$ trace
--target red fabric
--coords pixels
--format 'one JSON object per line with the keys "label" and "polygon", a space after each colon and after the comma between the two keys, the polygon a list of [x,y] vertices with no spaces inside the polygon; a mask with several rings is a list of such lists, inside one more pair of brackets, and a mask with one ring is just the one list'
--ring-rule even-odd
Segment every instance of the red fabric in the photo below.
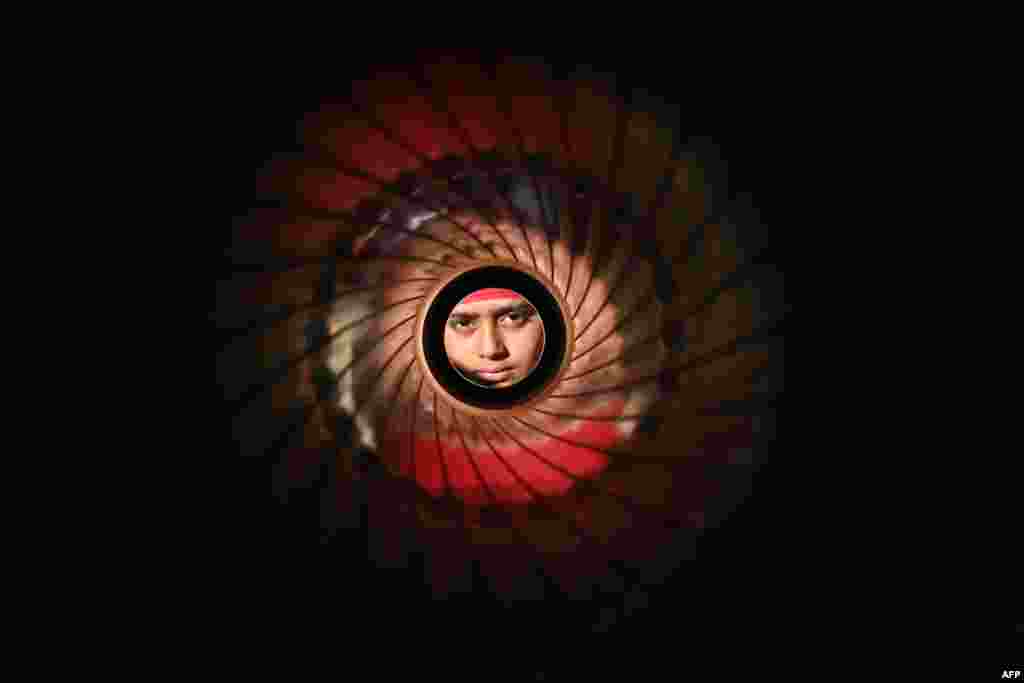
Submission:
{"label": "red fabric", "polygon": [[460,303],[469,303],[478,301],[500,299],[520,299],[523,297],[514,290],[494,288],[487,288],[478,290],[461,301]]}
{"label": "red fabric", "polygon": [[[573,477],[592,478],[607,468],[608,458],[599,451],[613,448],[624,439],[619,424],[612,421],[581,421],[569,428],[555,432],[559,439],[549,437],[509,420],[502,425],[516,439],[498,438],[499,431],[487,434],[490,444],[464,444],[456,433],[443,430],[439,438],[431,431],[418,432],[413,439],[406,430],[389,433],[381,456],[391,461],[433,496],[441,496],[445,490],[445,476],[455,496],[466,503],[480,505],[488,502],[488,491],[501,503],[529,503],[533,498],[530,489],[544,496],[562,495],[573,486]],[[609,405],[602,414],[621,413],[621,405]],[[408,453],[411,444],[415,452]]]}

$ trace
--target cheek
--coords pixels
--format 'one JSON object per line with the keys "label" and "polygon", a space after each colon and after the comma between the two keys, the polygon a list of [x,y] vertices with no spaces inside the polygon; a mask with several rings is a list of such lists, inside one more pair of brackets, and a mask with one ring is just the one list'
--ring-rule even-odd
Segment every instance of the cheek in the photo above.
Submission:
{"label": "cheek", "polygon": [[540,352],[543,338],[543,332],[539,325],[532,325],[524,329],[517,336],[515,345],[517,358],[525,363],[532,363],[534,356]]}
{"label": "cheek", "polygon": [[446,353],[451,359],[460,360],[465,353],[466,342],[458,337],[453,331],[447,329],[445,333],[444,345]]}

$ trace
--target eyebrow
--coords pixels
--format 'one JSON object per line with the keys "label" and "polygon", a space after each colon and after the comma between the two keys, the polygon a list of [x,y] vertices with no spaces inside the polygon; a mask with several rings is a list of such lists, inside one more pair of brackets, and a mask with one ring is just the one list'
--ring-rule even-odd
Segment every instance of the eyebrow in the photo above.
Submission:
{"label": "eyebrow", "polygon": [[[495,310],[492,314],[496,317],[500,317],[513,312],[518,312],[524,314],[534,313],[535,309],[530,303],[523,303],[505,306]],[[465,319],[475,319],[480,317],[478,313],[465,312],[461,312],[456,308],[450,316]]]}

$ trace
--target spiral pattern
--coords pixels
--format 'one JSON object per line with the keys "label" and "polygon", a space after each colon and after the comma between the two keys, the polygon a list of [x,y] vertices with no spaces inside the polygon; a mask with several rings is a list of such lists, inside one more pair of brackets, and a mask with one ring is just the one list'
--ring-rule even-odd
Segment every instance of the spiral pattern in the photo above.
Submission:
{"label": "spiral pattern", "polygon": [[[225,341],[217,363],[243,452],[264,454],[275,461],[276,493],[283,500],[328,468],[332,493],[321,517],[327,530],[353,523],[354,501],[363,500],[371,561],[380,566],[402,565],[414,546],[425,549],[424,571],[436,593],[455,591],[469,571],[482,573],[499,593],[536,568],[567,593],[578,590],[584,579],[611,572],[623,577],[727,513],[730,503],[716,500],[723,467],[749,465],[760,424],[776,396],[763,387],[779,378],[781,313],[764,303],[764,291],[782,286],[755,211],[740,201],[712,201],[715,148],[699,139],[684,139],[665,119],[662,102],[589,74],[556,75],[539,63],[512,59],[486,67],[440,59],[355,82],[346,101],[323,102],[302,121],[300,149],[277,157],[265,173],[265,200],[237,222],[231,251],[234,273],[219,285],[217,323]],[[415,324],[429,293],[447,273],[474,264],[513,262],[548,280],[573,311],[573,359],[544,399],[519,416],[467,414],[434,393],[416,356]]]}

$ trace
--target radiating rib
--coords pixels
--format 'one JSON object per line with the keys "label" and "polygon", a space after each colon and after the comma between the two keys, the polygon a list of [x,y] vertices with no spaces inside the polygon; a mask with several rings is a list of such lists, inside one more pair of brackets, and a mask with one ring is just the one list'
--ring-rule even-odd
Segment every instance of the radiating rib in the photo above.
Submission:
{"label": "radiating rib", "polygon": [[[646,216],[637,222],[644,224],[651,221],[667,197],[675,175],[678,171],[678,166],[673,166],[667,170],[656,195],[651,204]],[[566,288],[566,297],[570,291],[574,270],[575,250],[570,250],[570,261],[569,276]],[[590,280],[574,311],[573,318],[577,317],[587,297],[593,279]],[[597,320],[605,304],[610,300],[615,292],[611,292],[598,311],[583,330],[576,336],[580,339],[590,324]],[[633,262],[636,255],[635,249],[630,252],[629,263]],[[564,145],[568,146],[568,133],[564,132]],[[621,281],[626,269],[620,272],[620,277],[615,286]],[[594,261],[594,270],[597,266],[595,254]],[[681,148],[680,146],[674,154],[678,155]],[[568,118],[563,114],[563,122]],[[590,276],[593,278],[593,269]]]}
{"label": "radiating rib", "polygon": [[[553,283],[558,282],[555,273],[554,242],[553,235],[554,231],[549,222],[552,217],[548,215],[543,198],[541,197],[539,189],[536,188],[536,181],[535,183],[535,189],[538,196],[538,202],[541,208],[542,219],[545,223],[546,227],[545,232],[547,239],[549,250],[550,278]],[[559,230],[558,237],[561,238],[561,222],[558,226]],[[559,198],[557,194],[551,193],[555,194],[553,201],[558,202]],[[535,178],[531,170],[531,179]]]}
{"label": "radiating rib", "polygon": [[[378,379],[384,374],[384,370],[387,370],[387,367],[391,365],[391,363],[397,356],[399,351],[407,344],[412,341],[413,337],[411,337],[403,342],[395,351],[388,360],[381,371],[378,375]],[[307,411],[306,411],[304,420],[302,422],[301,426],[304,428],[310,417],[312,417],[312,408],[310,404]],[[354,420],[355,418],[367,403],[365,402],[358,410],[354,411],[350,417]],[[408,374],[409,369],[413,367],[413,363],[416,359],[414,358],[410,363],[409,367],[405,370]],[[295,429],[299,425],[291,425],[288,429],[289,433]],[[362,355],[366,356],[373,352],[373,351],[377,349],[372,349],[366,353]],[[402,377],[402,382],[404,382],[404,374]],[[349,364],[349,366],[354,365],[354,360],[353,364]],[[401,383],[400,381],[399,386],[400,388]]]}
{"label": "radiating rib", "polygon": [[[598,269],[600,252],[603,246],[598,231],[593,229],[592,221],[596,211],[594,206],[599,204],[589,193],[586,198],[589,204],[586,224],[587,236],[587,244],[584,252],[589,255],[590,266],[588,270],[588,280],[583,292],[573,314],[573,321],[577,318],[588,295]],[[578,215],[574,211],[574,222]]]}
{"label": "radiating rib", "polygon": [[455,114],[445,103],[444,98],[438,97],[433,87],[425,73],[418,69],[410,69],[406,73],[413,81],[436,112],[442,114],[448,118],[449,126],[461,139],[464,144],[475,155],[479,154],[481,150],[476,146],[469,133]]}
{"label": "radiating rib", "polygon": [[[503,98],[499,95],[497,99],[507,122],[516,135],[517,140],[516,145],[522,165],[526,170],[536,198],[539,216],[544,228],[543,232],[549,247],[549,254],[550,276],[554,282],[554,267],[553,248],[550,237],[551,230],[547,220],[543,197],[541,193],[539,183],[532,167],[527,161],[528,157],[525,148],[525,141],[522,131],[509,114],[507,109],[507,105],[503,102]],[[539,269],[534,259],[535,268]]]}
{"label": "radiating rib", "polygon": [[[485,433],[481,430],[483,436],[489,447],[510,473],[531,496],[534,503],[539,505],[546,511],[557,519],[568,523],[578,539],[587,539],[594,540],[588,531],[581,527],[574,518],[555,509],[549,502],[547,497],[529,484],[499,455],[494,447],[486,437]],[[581,480],[571,473],[562,471],[559,467],[553,465],[545,459],[538,456],[540,460],[566,476],[576,482]],[[494,419],[488,419],[503,433],[511,437]],[[537,455],[513,438],[512,439],[517,445],[531,454]]]}
{"label": "radiating rib", "polygon": [[[551,462],[528,447],[517,439],[508,431],[501,427],[499,423],[492,419],[491,421],[510,439],[516,443],[519,447],[532,455],[540,461],[571,480],[577,485],[584,484],[592,486],[594,490],[614,498],[618,495],[605,491],[597,486],[593,481],[589,481]],[[578,539],[596,543],[599,540],[583,527],[570,515],[560,512],[548,503],[546,497],[537,492],[538,502],[551,514],[561,521],[569,523],[571,529]]]}
{"label": "radiating rib", "polygon": [[[529,249],[534,268],[537,268],[536,260],[533,254],[532,248],[517,211],[508,196],[501,190],[491,170],[485,168],[484,175],[497,195],[501,198],[518,224]],[[428,91],[428,100],[437,108],[444,100],[435,94],[435,85],[425,72],[417,72],[413,77]],[[443,105],[443,109],[454,123],[457,130],[465,133],[469,145],[476,153],[480,152],[469,138],[468,132],[455,113],[447,105]],[[504,237],[500,230],[496,230],[517,261],[519,260],[511,246]]]}
{"label": "radiating rib", "polygon": [[593,416],[574,414],[555,413],[537,408],[531,408],[532,411],[563,419],[568,419],[597,422],[620,422],[640,420],[644,419],[648,414],[625,415],[615,416]]}
{"label": "radiating rib", "polygon": [[[573,229],[568,212],[566,203],[568,190],[561,178],[556,178],[552,183],[551,193],[553,197],[552,202],[556,207],[552,218],[557,224],[557,229],[553,229],[550,242],[551,246],[552,266],[552,281],[568,302],[574,259],[572,239]],[[562,259],[555,259],[556,252]],[[558,249],[554,247],[560,245]]]}
{"label": "radiating rib", "polygon": [[[524,487],[535,500],[548,511],[553,513],[560,520],[568,523],[570,529],[579,541],[587,539],[587,534],[574,519],[553,509],[539,493]],[[549,580],[553,580],[544,567],[544,558],[540,553],[539,549],[535,548],[533,539],[520,530],[518,526],[508,513],[502,511],[503,516],[508,520],[509,526],[526,545],[532,551],[533,557],[537,562],[537,567]],[[472,453],[468,448],[460,426],[458,426],[458,431],[463,447],[469,455],[471,463],[477,476],[485,490],[491,503],[497,507],[498,500],[496,495],[481,472]],[[494,448],[478,425],[478,430],[490,449],[498,457]],[[454,407],[452,411],[453,423],[458,424]],[[511,473],[514,478],[515,473]]]}
{"label": "radiating rib", "polygon": [[[416,464],[415,443],[416,425],[418,414],[417,407],[425,378],[421,376],[420,382],[415,395],[411,403],[412,410],[410,411],[412,418],[409,433],[410,437],[409,448],[409,476],[414,482],[416,478]],[[414,500],[412,505],[408,506],[413,523],[412,528],[414,529],[413,533],[417,535],[424,529],[423,522],[416,510],[416,501]],[[414,499],[415,499],[421,491],[413,483],[409,488]],[[401,471],[401,460],[398,465],[400,473]]]}
{"label": "radiating rib", "polygon": [[402,374],[389,401],[386,403],[389,407],[389,411],[384,423],[386,427],[390,425],[390,420],[393,415],[398,403],[397,399],[405,382],[405,380],[414,364],[416,363],[416,358],[413,357]]}
{"label": "radiating rib", "polygon": [[442,449],[440,437],[440,432],[437,421],[437,392],[432,390],[433,400],[433,424],[435,436],[435,441],[442,472],[442,479],[444,488],[443,495],[447,494],[451,489],[447,466]]}
{"label": "radiating rib", "polygon": [[[761,414],[755,411],[771,411],[777,408],[778,401],[774,399],[740,399],[716,401],[694,412],[699,415],[716,415],[720,416],[729,415],[743,416]],[[630,415],[610,416],[593,416],[578,414],[557,413],[536,408],[530,410],[546,415],[562,419],[598,422],[616,422],[639,421],[649,417],[657,417],[654,412]]]}
{"label": "radiating rib", "polygon": [[285,447],[296,432],[303,429],[315,412],[315,404],[304,401],[300,416],[290,421],[283,431],[279,432],[263,450],[264,455],[270,454],[275,455]]}
{"label": "radiating rib", "polygon": [[[389,336],[398,329],[416,318],[418,314],[414,314],[403,319],[384,332],[375,337],[376,343],[351,360],[346,366],[336,373],[336,380],[340,380],[344,375],[363,359],[380,349],[379,343]],[[410,336],[403,345],[413,338]]]}
{"label": "radiating rib", "polygon": [[[629,508],[632,512],[655,517],[660,522],[671,528],[677,528],[680,523],[678,520],[666,519],[662,511],[655,506],[648,505],[604,487],[596,479],[579,478],[576,483],[595,493],[609,497]],[[609,456],[613,461],[617,458],[632,463],[641,463],[648,462],[662,464],[665,458],[647,457],[637,456],[631,453],[617,452],[611,452],[586,444],[572,441],[552,434],[518,418],[512,418],[530,428],[557,440],[572,446],[588,449]]]}
{"label": "radiating rib", "polygon": [[[407,234],[411,238],[433,241],[461,254],[469,259],[473,257],[450,243],[386,221],[369,223],[351,210],[340,211],[312,206],[305,202],[297,204],[283,198],[275,201],[276,207],[287,210],[292,218],[306,218],[341,224],[354,228],[381,229]],[[447,207],[438,206],[418,198],[406,192],[401,192],[389,186],[384,180],[378,179],[362,171],[343,165],[333,157],[324,160],[319,164],[339,173],[376,184],[384,191],[409,204],[430,210],[436,210],[440,215],[448,218],[461,231],[475,240],[483,248],[496,258],[495,252],[468,228],[460,222],[450,218]]]}
{"label": "radiating rib", "polygon": [[[283,438],[284,439],[298,427],[305,427],[313,413],[313,404],[305,404],[304,419],[299,423],[290,424],[286,431],[279,436],[275,438],[274,443]],[[382,369],[378,374],[377,379],[381,376],[386,369],[404,347],[413,337],[409,337],[392,355]],[[363,408],[370,401],[366,401],[352,413],[351,417],[355,419]],[[399,388],[404,381],[405,375],[412,366],[416,359],[413,359],[407,367],[402,379],[399,383]],[[276,448],[273,444],[268,450]]]}
{"label": "radiating rib", "polygon": [[[358,169],[352,168],[339,162],[330,162],[326,160],[321,163],[328,164],[330,169],[354,178],[378,185],[384,193],[393,195],[410,204],[429,210],[438,212],[439,216],[443,216],[464,233],[476,241],[496,258],[496,253],[466,226],[452,218],[447,207],[441,206],[395,190],[386,181],[377,178]],[[352,223],[360,223],[353,218]],[[414,231],[408,231],[414,235]]]}
{"label": "radiating rib", "polygon": [[[452,421],[458,432],[460,440],[477,477],[485,491],[489,502],[493,509],[497,510],[507,522],[507,527],[515,533],[531,555],[537,569],[546,580],[552,585],[558,585],[557,581],[549,573],[545,567],[546,559],[535,545],[535,541],[522,531],[511,514],[501,508],[496,494],[487,482],[466,442],[453,406],[452,411]],[[585,534],[571,518],[567,520],[565,515],[557,515],[563,521],[568,521],[570,530],[575,534],[577,540],[586,538]],[[550,510],[546,502],[543,498],[538,498],[539,504]],[[495,449],[488,443],[492,451]]]}
{"label": "radiating rib", "polygon": [[458,434],[461,443],[475,473],[491,504],[496,504],[498,501],[496,495],[490,487],[479,468],[479,466],[472,452],[468,447],[460,425],[457,418],[457,412],[453,406],[450,406],[452,415],[452,423]]}
{"label": "radiating rib", "polygon": [[521,218],[519,209],[514,204],[505,193],[496,187],[503,200],[511,207],[510,213],[514,216],[530,255],[534,270],[539,270],[532,244],[526,229]]}
{"label": "radiating rib", "polygon": [[[570,144],[568,121],[568,107],[566,101],[566,91],[555,88],[557,92],[552,95],[558,109],[560,124],[560,138],[566,160],[571,164],[575,164]],[[574,267],[575,253],[572,242],[575,238],[577,228],[569,216],[573,236],[570,241],[569,248],[570,259],[569,264],[569,272],[564,292],[567,302],[570,293]],[[572,189],[567,189],[566,206],[568,210],[568,203],[573,200]],[[575,171],[575,168],[569,168],[570,172]]]}
{"label": "radiating rib", "polygon": [[[475,156],[479,156],[483,151],[477,147],[465,126],[449,105],[446,104],[444,98],[438,96],[430,79],[422,70],[414,70],[407,73],[419,87],[421,92],[436,112],[446,117],[453,130],[461,137],[463,142]],[[489,170],[485,169],[483,175],[498,195],[511,207],[511,203],[502,193]],[[513,258],[518,261],[519,259],[514,250],[493,221],[488,221],[495,229],[502,241],[512,254]]]}
{"label": "radiating rib", "polygon": [[[600,206],[604,217],[602,226],[607,232],[611,224],[610,215],[612,208],[608,195],[616,192],[615,180],[624,158],[624,145],[627,114],[624,107],[620,106],[616,113],[616,131],[607,176],[611,180],[605,185],[606,191],[602,193],[602,199]],[[579,305],[574,313],[573,318],[577,317],[580,311],[592,284],[595,276],[598,264],[598,254],[594,254],[592,258],[593,266],[590,273],[587,285]]]}
{"label": "radiating rib", "polygon": [[[236,411],[265,391],[279,382],[291,372],[298,364],[321,351],[332,343],[334,339],[351,329],[379,316],[388,310],[423,298],[423,294],[382,308],[341,328],[337,332],[327,335],[316,344],[312,346],[298,356],[291,359],[275,372],[275,377],[272,381],[253,385],[242,391],[242,395],[232,401],[232,410]],[[372,348],[355,359],[346,367],[345,372],[362,358],[376,349]],[[399,326],[415,318],[415,314],[389,330],[388,334]]]}
{"label": "radiating rib", "polygon": [[652,302],[656,292],[656,287],[652,285],[648,292],[639,303],[635,305],[628,315],[624,317],[603,337],[584,351],[573,357],[572,362],[574,363],[608,340],[613,335],[634,315],[639,311],[644,310],[646,306]]}
{"label": "radiating rib", "polygon": [[[397,131],[382,121],[375,115],[356,105],[362,116],[371,127],[382,133],[385,137],[421,162],[426,169],[435,162],[432,158],[417,149]],[[477,198],[459,191],[449,185],[446,189],[450,193],[459,197],[473,207],[487,222],[495,231],[499,230],[496,222],[491,219],[490,212],[492,208],[489,204],[479,202]],[[475,149],[469,140],[468,145],[470,149]],[[497,257],[494,251],[490,250],[493,257]]]}
{"label": "radiating rib", "polygon": [[543,429],[525,421],[518,417],[514,416],[509,416],[514,420],[548,437],[559,441],[568,445],[588,449],[613,459],[628,457],[632,458],[633,456],[623,453],[600,448],[592,445],[574,441],[551,433]]}
{"label": "radiating rib", "polygon": [[543,500],[543,496],[531,486],[521,478],[517,471],[515,471],[499,453],[488,438],[486,433],[480,426],[480,421],[474,416],[470,417],[477,425],[477,429],[484,441],[495,456],[502,464],[516,481],[530,496],[532,500]]}
{"label": "radiating rib", "polygon": [[549,260],[549,274],[553,283],[555,281],[554,270],[554,259],[553,246],[551,238],[552,230],[548,218],[544,200],[537,177],[532,168],[527,165],[527,174],[533,188],[537,203],[539,215],[543,227],[542,231],[548,244]]}
{"label": "radiating rib", "polygon": [[[504,105],[500,89],[496,89],[499,94],[495,95],[495,100],[497,107],[509,128],[513,130],[518,135],[522,136],[517,127],[512,122]],[[519,225],[523,234],[523,237],[527,244],[534,269],[540,271],[532,244],[521,221]],[[517,146],[520,157],[520,162],[526,159],[520,141]],[[490,73],[489,76],[496,81],[496,74]],[[538,203],[541,198],[538,195]]]}
{"label": "radiating rib", "polygon": [[385,282],[367,286],[349,289],[326,299],[316,298],[312,301],[298,306],[290,306],[285,312],[281,313],[269,320],[258,320],[246,326],[240,326],[228,329],[221,328],[224,332],[224,337],[221,341],[221,345],[226,345],[236,340],[258,331],[265,331],[277,325],[288,321],[298,315],[320,307],[330,306],[351,294],[382,289],[420,281],[436,281],[440,278],[428,277]]}
{"label": "radiating rib", "polygon": [[762,264],[760,258],[756,254],[743,263],[735,267],[733,271],[719,279],[716,283],[704,296],[700,303],[688,312],[684,314],[683,318],[690,318],[697,315],[714,303],[717,298],[724,292],[742,285],[749,276],[749,271]]}
{"label": "radiating rib", "polygon": [[[352,414],[353,418],[357,416],[365,406],[371,403],[370,397],[372,397],[375,387],[391,364],[408,343],[412,341],[414,337],[410,336],[394,351],[378,372],[372,381],[366,384],[374,387],[370,392],[370,396],[359,406],[358,396],[358,392],[354,392],[353,400],[357,407]],[[415,356],[410,363],[415,362]]]}
{"label": "radiating rib", "polygon": [[[638,220],[636,224],[646,224],[653,220],[653,217],[668,196],[672,181],[678,171],[678,166],[666,171],[666,175],[653,200],[646,216]],[[588,297],[596,272],[599,268],[597,249],[592,255],[593,264],[587,286],[572,314],[573,318],[578,317]],[[635,262],[638,255],[636,249],[632,249],[627,264],[620,273],[614,287],[617,288],[622,281],[625,274],[628,270],[628,266]],[[601,311],[614,294],[613,290],[588,324],[578,336],[578,340],[599,316]],[[575,269],[573,265],[575,256],[575,250],[571,250],[568,284],[566,286],[566,292],[571,289],[572,277]],[[605,203],[596,201],[592,198],[590,202],[591,207],[601,206]],[[580,228],[586,227],[589,233],[593,228],[588,220],[586,225],[576,225]],[[578,216],[579,212],[573,211],[573,218]],[[566,132],[564,144],[568,145]],[[602,269],[610,264],[606,263],[601,265]],[[606,209],[603,216],[609,213]],[[574,219],[574,223],[582,222]],[[591,251],[589,244],[587,250]],[[598,209],[594,209],[595,214]]]}
{"label": "radiating rib", "polygon": [[555,471],[569,478],[574,482],[577,482],[582,478],[541,456],[514,437],[510,432],[503,428],[497,420],[491,419],[489,420],[503,433],[518,446]]}
{"label": "radiating rib", "polygon": [[606,188],[591,189],[591,193],[586,196],[589,203],[585,209],[587,218],[587,243],[582,249],[584,256],[583,262],[588,266],[585,270],[587,274],[586,286],[573,314],[574,320],[578,319],[589,301],[594,301],[589,297],[596,296],[592,289],[599,284],[607,288],[607,279],[622,252],[617,246],[614,233],[607,220],[608,212],[606,206],[610,200],[606,193]]}
{"label": "radiating rib", "polygon": [[[349,225],[363,226],[390,231],[407,235],[409,239],[418,239],[438,244],[467,258],[473,258],[473,255],[457,247],[451,243],[420,231],[393,224],[387,221],[380,221],[370,226],[349,216],[341,215],[335,211],[301,207],[301,213],[296,213],[296,217],[332,221]],[[457,222],[452,220],[453,225],[475,238],[468,228]],[[484,243],[477,238],[475,239],[496,258],[496,254]],[[426,206],[426,202],[421,202],[422,206]]]}
{"label": "radiating rib", "polygon": [[[604,487],[602,487],[595,479],[579,478],[576,483],[595,493],[609,497],[629,508],[631,512],[655,517],[657,521],[669,528],[678,528],[680,521],[664,517],[663,511],[654,506],[648,505]],[[550,433],[518,418],[512,418],[539,432],[562,442],[576,447],[585,448],[614,458],[619,457],[632,463],[652,462],[660,464],[664,462],[664,458],[647,458],[625,453],[616,453],[603,450],[590,445],[571,441]]]}
{"label": "radiating rib", "polygon": [[421,393],[425,378],[421,376],[419,385],[410,405],[412,417],[410,429],[409,450],[409,471],[410,475],[414,480],[416,479],[415,454],[415,443],[416,425],[418,414],[419,397]]}
{"label": "radiating rib", "polygon": [[654,375],[648,376],[629,382],[614,386],[584,392],[580,392],[568,394],[553,394],[549,395],[548,399],[568,398],[575,398],[599,395],[609,393],[613,393],[626,390],[636,386],[640,386],[658,381],[664,372]]}
{"label": "radiating rib", "polygon": [[[576,340],[580,339],[589,328],[599,317],[605,306],[610,302],[619,286],[626,278],[631,265],[639,258],[635,245],[630,251],[627,262],[619,272],[616,281],[599,309],[586,325],[576,336]],[[661,186],[658,191],[646,216],[640,220],[638,224],[645,224],[650,221],[657,211],[667,195],[673,179],[678,169],[670,168],[667,172]]]}
{"label": "radiating rib", "polygon": [[[585,253],[591,239],[589,222],[586,226],[579,216],[581,199],[575,194],[575,187],[568,192],[566,204],[566,219],[569,223],[571,232],[568,246],[570,255],[569,274],[567,280],[565,296],[567,304],[571,305],[572,285],[576,263],[575,258],[577,252]],[[574,320],[579,307],[579,303],[574,309],[573,316]],[[580,303],[584,300],[585,291],[580,297]],[[587,242],[581,245],[580,243],[585,236]]]}
{"label": "radiating rib", "polygon": [[574,338],[578,342],[590,327],[600,316],[604,309],[611,300],[622,282],[627,279],[630,266],[634,263],[636,256],[635,249],[631,249],[628,258],[619,271],[616,281],[610,289],[604,301],[581,331]]}
{"label": "radiating rib", "polygon": [[[606,496],[624,505],[634,514],[642,514],[655,517],[659,523],[668,522],[667,526],[673,528],[679,525],[678,520],[666,520],[660,510],[603,487],[595,480],[577,476],[555,465],[536,453],[513,437],[509,431],[501,430],[522,448],[550,466],[573,480],[577,485],[581,485],[598,494]],[[579,443],[552,435],[545,431],[518,418],[512,418],[517,421],[550,437],[571,445],[584,448],[607,455],[612,456],[613,454],[590,445]],[[622,454],[632,462],[642,462],[648,459],[642,459]]]}
{"label": "radiating rib", "polygon": [[604,369],[622,361],[639,348],[651,343],[659,340],[661,337],[661,333],[657,333],[633,345],[626,349],[618,356],[606,362],[596,366],[586,371],[573,375],[563,377],[560,381],[565,382],[578,379],[594,372]]}
{"label": "radiating rib", "polygon": [[663,376],[691,371],[717,359],[739,352],[738,346],[745,343],[753,343],[773,334],[777,334],[781,329],[782,320],[767,328],[756,331],[752,334],[737,338],[685,364],[679,366],[666,368],[658,374],[649,376],[617,386],[588,391],[569,394],[552,394],[547,398],[572,398],[612,393],[632,387],[659,381]]}

